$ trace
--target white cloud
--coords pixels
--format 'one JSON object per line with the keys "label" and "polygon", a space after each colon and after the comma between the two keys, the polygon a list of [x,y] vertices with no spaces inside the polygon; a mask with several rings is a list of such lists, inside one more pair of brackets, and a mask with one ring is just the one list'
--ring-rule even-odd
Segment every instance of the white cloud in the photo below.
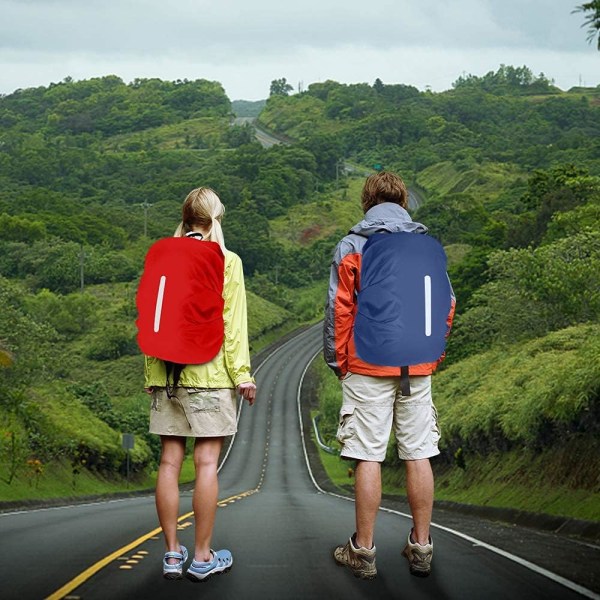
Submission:
{"label": "white cloud", "polygon": [[587,43],[581,14],[572,15],[574,0],[459,0],[449,3],[430,0],[305,0],[301,3],[285,3],[280,0],[170,0],[0,0],[0,93],[61,80],[68,75],[78,79],[114,73],[129,81],[137,77],[160,77],[164,79],[205,78],[221,81],[231,98],[265,98],[271,79],[284,76],[295,86],[329,78],[344,82],[373,81],[377,76],[390,83],[410,83],[422,89],[428,84],[437,90],[446,89],[462,72],[480,74],[497,69],[500,64],[527,65],[536,73],[543,71],[564,89],[577,84],[580,76],[590,85],[597,85],[599,53]]}

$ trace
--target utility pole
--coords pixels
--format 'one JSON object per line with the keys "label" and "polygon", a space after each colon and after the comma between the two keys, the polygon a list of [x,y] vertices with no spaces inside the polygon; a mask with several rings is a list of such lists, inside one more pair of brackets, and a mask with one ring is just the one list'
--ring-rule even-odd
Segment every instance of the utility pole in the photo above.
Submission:
{"label": "utility pole", "polygon": [[84,266],[85,256],[84,247],[81,243],[79,260],[80,264],[80,290],[82,294],[84,291]]}
{"label": "utility pole", "polygon": [[135,444],[135,438],[134,434],[124,433],[122,435],[122,445],[126,452],[126,468],[127,484],[127,488],[129,488],[129,482],[130,460],[130,450],[134,448]]}
{"label": "utility pole", "polygon": [[339,159],[336,163],[336,183],[338,183],[340,172],[343,174],[341,175],[343,175],[345,171],[345,167],[343,159]]}
{"label": "utility pole", "polygon": [[148,213],[148,209],[153,205],[145,201],[140,204],[141,205],[144,211],[144,237],[147,237],[147,229]]}

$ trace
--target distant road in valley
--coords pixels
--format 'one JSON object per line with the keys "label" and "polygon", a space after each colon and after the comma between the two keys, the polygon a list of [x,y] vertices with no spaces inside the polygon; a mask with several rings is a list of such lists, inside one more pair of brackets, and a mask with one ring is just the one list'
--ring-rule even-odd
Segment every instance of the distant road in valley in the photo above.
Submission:
{"label": "distant road in valley", "polygon": [[[256,126],[256,119],[253,117],[237,117],[233,122],[234,125],[242,126],[246,124],[252,124],[255,128],[255,137],[263,147],[268,148],[276,145],[290,143],[276,137],[268,132]],[[416,210],[422,202],[421,196],[413,189],[409,189],[409,209]],[[357,174],[359,170],[356,166],[348,162],[344,162],[343,169],[348,174],[353,173]],[[361,167],[359,174],[366,177],[374,172],[372,171]]]}
{"label": "distant road in valley", "polygon": [[241,126],[248,124],[253,125],[255,130],[255,137],[264,148],[269,148],[275,145],[288,143],[280,139],[265,131],[256,125],[256,119],[253,117],[236,117],[233,123],[234,125]]}

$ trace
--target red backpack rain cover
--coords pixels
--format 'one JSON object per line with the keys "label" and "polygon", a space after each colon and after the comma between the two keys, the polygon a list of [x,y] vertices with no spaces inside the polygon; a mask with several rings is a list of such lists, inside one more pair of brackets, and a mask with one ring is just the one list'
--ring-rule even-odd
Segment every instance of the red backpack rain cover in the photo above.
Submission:
{"label": "red backpack rain cover", "polygon": [[159,240],[151,246],[146,256],[144,269],[136,295],[138,317],[136,321],[138,345],[144,354],[177,364],[200,364],[208,362],[217,355],[222,345],[224,336],[223,306],[224,256],[217,242],[203,241],[187,237],[172,237]]}

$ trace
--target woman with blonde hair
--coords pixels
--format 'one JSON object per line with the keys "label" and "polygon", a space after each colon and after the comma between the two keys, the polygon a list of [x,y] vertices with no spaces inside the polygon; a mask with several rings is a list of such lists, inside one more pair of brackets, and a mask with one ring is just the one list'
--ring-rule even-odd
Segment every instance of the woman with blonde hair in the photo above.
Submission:
{"label": "woman with blonde hair", "polygon": [[174,237],[189,237],[218,243],[224,255],[223,299],[224,341],[218,353],[210,362],[185,366],[172,393],[165,387],[166,373],[165,361],[149,356],[145,357],[145,388],[152,396],[150,432],[161,436],[162,450],[156,488],[156,508],[165,539],[167,551],[163,560],[163,576],[168,579],[181,579],[188,554],[187,549],[180,545],[177,535],[177,521],[179,510],[179,477],[185,452],[186,438],[195,437],[193,453],[196,475],[193,499],[195,522],[195,539],[194,558],[185,575],[193,581],[202,581],[214,574],[230,570],[233,560],[230,550],[212,550],[211,543],[217,507],[218,493],[217,466],[224,438],[237,431],[237,394],[253,405],[256,394],[256,386],[251,372],[247,324],[246,300],[242,264],[238,255],[226,249],[221,223],[225,209],[217,194],[210,188],[202,187],[190,191],[183,204],[181,220]]}

